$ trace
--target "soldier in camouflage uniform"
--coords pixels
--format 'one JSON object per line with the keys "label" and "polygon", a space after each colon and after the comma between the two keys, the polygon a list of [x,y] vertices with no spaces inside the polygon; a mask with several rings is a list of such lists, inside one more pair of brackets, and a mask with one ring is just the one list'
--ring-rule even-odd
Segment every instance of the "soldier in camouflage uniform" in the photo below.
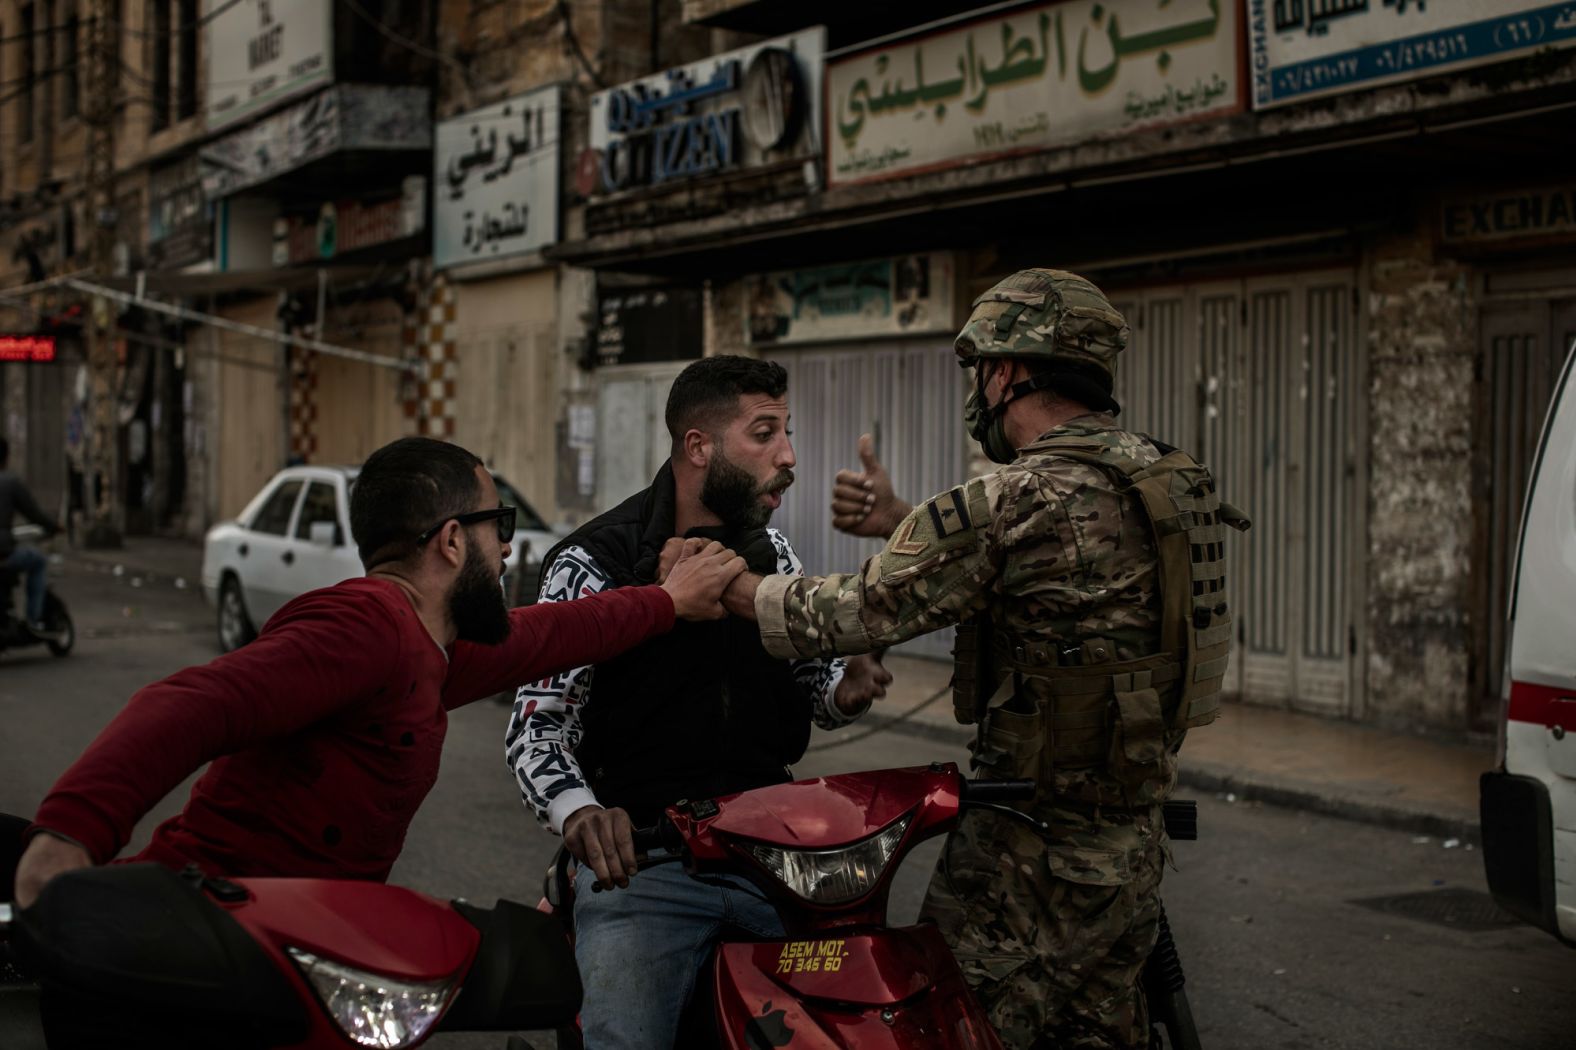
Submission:
{"label": "soldier in camouflage uniform", "polygon": [[958,623],[954,689],[958,720],[979,725],[972,750],[978,776],[1034,777],[1041,789],[1025,810],[1051,827],[1043,838],[1024,824],[986,811],[971,813],[947,841],[925,901],[1008,1047],[1147,1047],[1148,1023],[1139,976],[1157,937],[1160,880],[1168,849],[1160,807],[1175,785],[1177,752],[1186,729],[1214,718],[1230,630],[1220,571],[1225,523],[1208,473],[1188,456],[1118,427],[1111,384],[1129,328],[1100,291],[1077,274],[1039,269],[1014,273],[979,299],[956,344],[963,365],[974,367],[976,388],[966,410],[970,432],[1001,467],[910,509],[896,498],[864,440],[865,474],[841,473],[832,510],[839,528],[889,540],[858,574],[803,578],[740,578],[724,598],[733,613],[756,616],[767,651],[784,658],[860,653]]}

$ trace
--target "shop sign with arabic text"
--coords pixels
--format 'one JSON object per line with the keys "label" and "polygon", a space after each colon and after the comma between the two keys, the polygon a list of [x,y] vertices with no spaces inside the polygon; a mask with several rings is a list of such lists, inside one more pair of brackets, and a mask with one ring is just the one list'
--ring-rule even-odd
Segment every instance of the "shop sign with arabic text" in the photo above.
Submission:
{"label": "shop sign with arabic text", "polygon": [[434,159],[434,265],[443,267],[533,252],[556,242],[558,235],[560,88],[555,85],[519,95],[500,103],[460,115],[437,125]]}
{"label": "shop sign with arabic text", "polygon": [[324,202],[315,213],[289,215],[275,221],[274,265],[281,266],[333,259],[351,252],[379,246],[420,233],[425,225],[427,179],[417,174],[403,179],[400,196],[370,203],[361,199],[344,199]]}
{"label": "shop sign with arabic text", "polygon": [[595,341],[596,362],[600,366],[685,360],[700,357],[703,345],[703,308],[700,290],[694,287],[673,286],[600,290]]}
{"label": "shop sign with arabic text", "polygon": [[193,153],[172,164],[154,168],[149,177],[147,220],[147,250],[149,263],[160,269],[175,269],[211,259],[213,248],[213,206],[203,193],[201,159]]}
{"label": "shop sign with arabic text", "polygon": [[1420,0],[1247,0],[1253,107],[1261,108],[1503,60],[1545,49],[1576,45],[1576,2],[1548,3],[1544,0],[1456,0],[1450,3]]}
{"label": "shop sign with arabic text", "polygon": [[56,339],[52,336],[43,336],[20,334],[2,334],[0,338],[0,362],[19,363],[46,363],[54,361],[56,357]]}
{"label": "shop sign with arabic text", "polygon": [[748,280],[745,295],[746,329],[752,345],[788,344],[841,339],[904,335],[953,329],[953,259],[948,253],[928,253],[756,275]]}
{"label": "shop sign with arabic text", "polygon": [[590,144],[597,171],[588,191],[599,195],[659,187],[779,161],[814,156],[825,38],[825,27],[815,27],[649,76],[592,95],[590,107]]}
{"label": "shop sign with arabic text", "polygon": [[828,184],[835,185],[953,165],[995,155],[1027,151],[1240,109],[1238,10],[1236,0],[1067,0],[872,49],[828,63]]}

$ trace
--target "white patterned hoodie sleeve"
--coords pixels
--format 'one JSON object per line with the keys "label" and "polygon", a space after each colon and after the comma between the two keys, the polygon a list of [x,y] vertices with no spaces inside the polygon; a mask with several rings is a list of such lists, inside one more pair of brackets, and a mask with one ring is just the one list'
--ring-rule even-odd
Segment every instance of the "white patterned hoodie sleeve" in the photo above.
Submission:
{"label": "white patterned hoodie sleeve", "polygon": [[[812,704],[812,719],[821,729],[834,729],[855,721],[863,711],[852,715],[845,714],[835,703],[835,693],[842,680],[846,665],[842,658],[796,660],[791,662],[793,676]],[[794,550],[782,533],[774,529],[767,529],[768,535],[777,552],[777,570],[781,575],[804,576],[803,567]]]}
{"label": "white patterned hoodie sleeve", "polygon": [[[598,804],[573,754],[582,736],[581,712],[588,697],[594,667],[587,665],[518,688],[506,734],[506,760],[519,786],[523,803],[554,833],[561,833],[563,821],[578,808]],[[572,600],[608,589],[609,581],[585,549],[573,546],[565,548],[545,571],[539,600],[543,602]]]}

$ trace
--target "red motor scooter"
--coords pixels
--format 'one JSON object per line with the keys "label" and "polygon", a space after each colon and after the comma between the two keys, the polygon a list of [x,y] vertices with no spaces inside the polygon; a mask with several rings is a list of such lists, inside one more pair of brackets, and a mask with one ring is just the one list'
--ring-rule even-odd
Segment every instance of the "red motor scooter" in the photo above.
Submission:
{"label": "red motor scooter", "polygon": [[491,910],[377,883],[319,879],[219,879],[149,864],[126,864],[81,870],[56,877],[31,907],[14,912],[0,904],[0,937],[22,971],[0,985],[0,1045],[8,1050],[125,1047],[339,1050],[349,1047],[413,1048],[438,1029],[509,1032],[551,1029],[573,1020],[581,1000],[579,976],[557,923],[533,909],[502,900]]}
{"label": "red motor scooter", "polygon": [[[1034,781],[969,781],[950,763],[913,768],[853,773],[766,787],[726,797],[669,807],[658,826],[635,831],[636,849],[648,856],[640,866],[681,861],[690,874],[726,873],[745,876],[774,902],[787,934],[781,940],[723,940],[700,980],[675,1045],[688,1049],[712,1046],[740,1050],[858,1048],[862,1050],[1000,1050],[1000,1042],[934,924],[895,928],[886,923],[891,882],[904,856],[920,842],[953,829],[966,806],[995,809],[1042,827],[1004,803],[1033,797]],[[544,908],[567,918],[573,914],[569,856],[562,851],[549,876]],[[559,1030],[559,1050],[579,1047],[579,1031],[571,1027]]]}
{"label": "red motor scooter", "polygon": [[[1034,780],[967,780],[952,762],[924,767],[851,773],[762,788],[725,797],[669,807],[659,825],[634,832],[642,866],[681,861],[690,875],[729,874],[745,876],[773,901],[787,933],[783,940],[722,940],[697,984],[674,1045],[685,1050],[837,1050],[1000,1050],[1002,1045],[934,924],[891,928],[886,915],[891,883],[903,859],[920,841],[952,831],[968,808],[989,809],[1021,821],[1043,836],[1050,828],[1006,804],[1034,797]],[[1187,998],[1180,959],[1162,906],[1159,938],[1142,975],[1151,1011],[1154,1046],[1199,1050],[1199,1039]],[[573,858],[562,848],[550,869],[541,910],[558,915],[572,940]],[[1167,830],[1173,839],[1197,838],[1196,805],[1173,799],[1164,805]],[[559,1050],[581,1050],[580,1031],[572,1024],[558,1030]]]}

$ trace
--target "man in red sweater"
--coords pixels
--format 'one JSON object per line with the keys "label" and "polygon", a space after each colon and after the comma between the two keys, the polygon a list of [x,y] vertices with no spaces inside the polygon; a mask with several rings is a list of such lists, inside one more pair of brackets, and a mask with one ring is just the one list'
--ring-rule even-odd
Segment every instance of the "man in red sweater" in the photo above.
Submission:
{"label": "man in red sweater", "polygon": [[160,825],[139,858],[181,868],[193,862],[212,875],[387,879],[415,812],[436,779],[449,710],[516,684],[610,658],[672,628],[676,619],[720,619],[719,595],[745,563],[717,543],[680,564],[661,586],[622,588],[575,601],[506,610],[499,582],[513,529],[513,508],[502,508],[493,481],[477,457],[457,446],[425,438],[404,438],[371,455],[351,492],[351,528],[368,576],[304,594],[277,612],[252,644],[203,666],[190,668],[140,690],[58,782],[40,806],[16,874],[16,903],[27,907],[50,878],[64,871],[110,861],[125,846],[138,820],[192,772],[211,762],[181,813]]}

